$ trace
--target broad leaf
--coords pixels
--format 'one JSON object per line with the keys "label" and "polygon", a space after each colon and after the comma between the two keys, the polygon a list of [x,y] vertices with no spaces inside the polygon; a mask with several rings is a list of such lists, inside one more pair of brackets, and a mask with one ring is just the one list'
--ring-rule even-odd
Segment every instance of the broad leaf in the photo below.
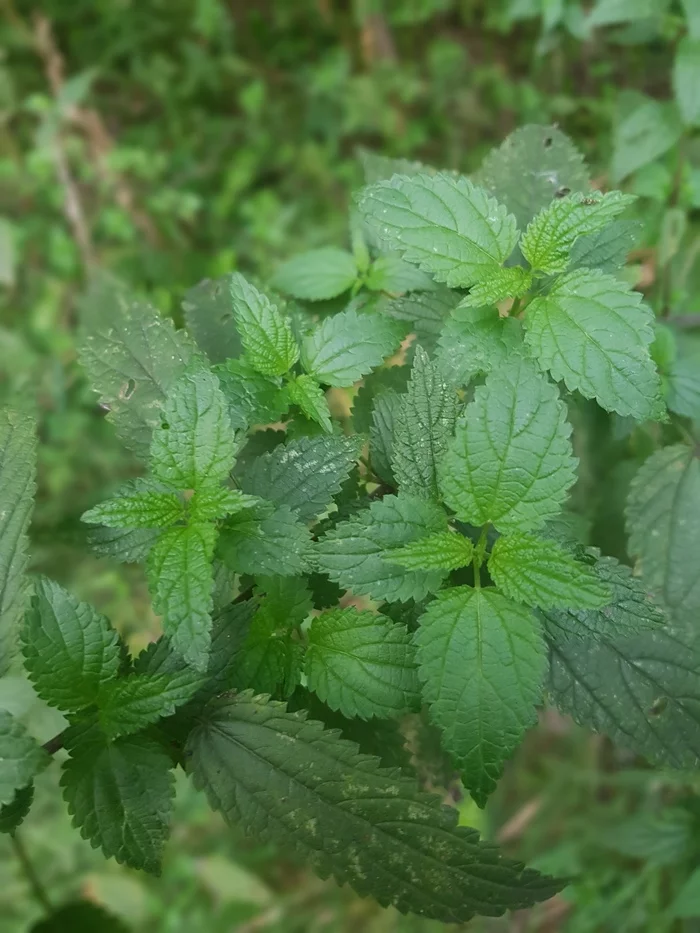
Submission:
{"label": "broad leaf", "polygon": [[382,312],[396,319],[410,322],[411,328],[416,334],[418,342],[431,352],[435,347],[438,337],[449,314],[462,299],[461,293],[450,289],[445,286],[438,286],[429,291],[415,292],[385,303]]}
{"label": "broad leaf", "polygon": [[101,556],[111,557],[121,562],[141,562],[145,561],[155,540],[159,537],[161,532],[157,529],[147,529],[141,528],[131,529],[99,527],[92,529],[88,535],[88,542],[92,551]]}
{"label": "broad leaf", "polygon": [[675,97],[679,107],[684,124],[688,127],[697,127],[700,123],[700,103],[697,90],[700,85],[700,38],[683,37],[677,47],[673,70],[673,84]]}
{"label": "broad leaf", "polygon": [[15,793],[30,783],[36,775],[47,766],[50,760],[48,755],[27,732],[22,724],[6,710],[0,708],[0,807],[11,803],[14,799]]}
{"label": "broad leaf", "polygon": [[172,674],[134,674],[111,681],[102,686],[97,702],[99,710],[99,723],[105,734],[110,739],[140,731],[162,718],[172,715],[177,708],[189,700],[204,682],[204,675],[196,675],[189,671],[187,675],[178,673]]}
{"label": "broad leaf", "polygon": [[297,576],[307,569],[311,546],[311,537],[307,526],[298,520],[298,514],[287,505],[281,505],[270,514],[260,515],[241,513],[228,520],[221,530],[219,545],[219,552],[227,566],[239,573],[255,575],[268,574],[286,576]]}
{"label": "broad leaf", "polygon": [[436,357],[442,369],[456,385],[465,386],[478,373],[487,373],[494,369],[498,369],[522,342],[520,323],[512,318],[501,317],[493,307],[473,308],[460,304],[452,313],[447,320],[438,342]]}
{"label": "broad leaf", "polygon": [[695,421],[700,421],[700,341],[692,338],[688,335],[678,343],[678,353],[671,362],[666,376],[667,390],[666,400],[669,409],[677,414],[690,418]]}
{"label": "broad leaf", "polygon": [[299,349],[288,322],[267,297],[260,292],[238,272],[231,275],[229,284],[235,322],[250,365],[261,374],[267,376],[282,376],[294,365],[299,355]]}
{"label": "broad leaf", "polygon": [[393,550],[390,556],[390,561],[410,570],[445,570],[449,571],[468,565],[472,561],[474,550],[472,541],[460,534],[447,531],[432,534]]}
{"label": "broad leaf", "polygon": [[228,404],[229,416],[234,430],[245,429],[250,426],[275,422],[288,410],[290,401],[287,390],[279,377],[269,377],[257,372],[246,359],[234,359],[213,368]]}
{"label": "broad leaf", "polygon": [[596,233],[579,237],[571,247],[569,271],[579,268],[596,268],[603,272],[612,273],[625,265],[629,253],[637,243],[643,224],[634,220],[617,220]]}
{"label": "broad leaf", "polygon": [[214,280],[206,279],[188,290],[183,297],[182,306],[188,331],[192,334],[198,346],[204,351],[211,362],[220,363],[240,355],[242,345],[234,321],[230,293],[228,275]]}
{"label": "broad leaf", "polygon": [[160,528],[173,524],[184,517],[184,502],[176,492],[167,489],[162,482],[139,478],[127,483],[118,490],[114,497],[99,504],[81,515],[81,520],[90,524],[102,525],[109,528]]}
{"label": "broad leaf", "polygon": [[306,417],[320,425],[326,433],[332,433],[332,426],[330,412],[325,394],[314,378],[306,374],[301,374],[295,378],[290,380],[287,386],[290,400],[294,404],[298,406]]}
{"label": "broad leaf", "polygon": [[431,290],[435,288],[432,278],[420,269],[397,256],[392,254],[377,257],[372,264],[368,272],[364,283],[367,288],[374,291],[382,291],[390,294],[399,295],[407,292]]}
{"label": "broad leaf", "polygon": [[347,251],[331,247],[326,247],[309,251],[293,257],[278,268],[272,280],[273,287],[286,294],[298,299],[314,301],[334,298],[351,288],[357,279],[358,271],[353,255]]}
{"label": "broad leaf", "polygon": [[672,105],[640,96],[638,104],[618,120],[613,136],[613,152],[610,172],[613,183],[618,184],[625,178],[644,166],[654,162],[677,143],[683,129],[676,110]]}

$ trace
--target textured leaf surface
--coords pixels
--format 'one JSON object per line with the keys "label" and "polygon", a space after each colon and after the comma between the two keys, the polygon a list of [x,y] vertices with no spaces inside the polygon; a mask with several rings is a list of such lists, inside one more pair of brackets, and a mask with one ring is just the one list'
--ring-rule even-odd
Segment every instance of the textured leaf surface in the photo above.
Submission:
{"label": "textured leaf surface", "polygon": [[593,570],[583,563],[577,561],[554,541],[546,540],[530,534],[515,533],[499,538],[495,543],[488,564],[489,572],[495,584],[507,597],[527,605],[547,609],[563,608],[592,609],[600,608],[611,600],[611,594]]}
{"label": "textured leaf surface", "polygon": [[479,805],[483,806],[501,774],[504,762],[520,741],[525,731],[536,721],[535,704],[539,702],[546,657],[537,621],[530,611],[506,598],[493,589],[475,589],[460,587],[442,592],[421,618],[417,635],[419,675],[424,684],[423,697],[430,707],[431,720],[442,730],[444,745],[460,768],[464,782]]}
{"label": "textured leaf surface", "polygon": [[480,526],[490,521],[500,531],[537,529],[560,511],[568,490],[575,480],[575,465],[569,437],[571,430],[565,418],[566,411],[555,387],[537,372],[530,361],[515,357],[490,374],[483,385],[476,389],[473,401],[458,424],[456,435],[442,464],[440,475],[441,489],[447,503],[461,520]]}
{"label": "textured leaf surface", "polygon": [[599,269],[603,272],[610,273],[625,265],[628,255],[638,241],[642,226],[638,220],[617,220],[596,233],[579,237],[571,247],[569,270],[586,267]]}
{"label": "textured leaf surface", "polygon": [[373,369],[396,350],[405,331],[401,324],[376,314],[361,315],[351,308],[325,319],[302,343],[301,360],[304,369],[321,383],[333,386],[346,387],[351,385]]}
{"label": "textured leaf surface", "polygon": [[653,315],[640,294],[632,291],[616,277],[589,270],[577,270],[560,278],[547,295],[533,300],[528,306],[525,321],[525,340],[531,352],[556,381],[563,380],[570,390],[577,390],[587,398],[595,398],[605,409],[642,420],[661,416],[664,410],[659,395],[659,377],[648,350],[653,338]]}
{"label": "textured leaf surface", "polygon": [[148,479],[138,478],[127,483],[118,490],[114,497],[97,505],[83,514],[80,519],[86,523],[101,525],[110,528],[155,528],[166,527],[184,517],[184,502],[177,493],[164,488],[163,484]]}
{"label": "textured leaf surface", "polygon": [[200,490],[193,495],[188,501],[188,516],[190,521],[197,522],[214,521],[236,513],[257,507],[259,500],[238,490],[223,487]]}
{"label": "textured leaf surface", "polygon": [[314,301],[334,298],[351,288],[357,278],[358,272],[355,260],[351,253],[337,248],[328,247],[309,251],[293,257],[278,268],[272,280],[272,285],[280,291],[297,299]]}
{"label": "textured leaf surface", "polygon": [[298,406],[306,417],[320,425],[328,433],[332,433],[332,428],[330,412],[325,394],[314,378],[306,374],[301,374],[288,383],[288,389],[290,401]]}
{"label": "textured leaf surface", "polygon": [[308,632],[309,645],[306,653],[305,670],[309,689],[330,707],[348,717],[373,718],[393,718],[418,707],[420,703],[420,692],[415,663],[415,650],[407,629],[371,612],[349,608],[327,611],[315,618]]}
{"label": "textured leaf surface", "polygon": [[474,551],[472,540],[448,531],[443,531],[432,534],[391,551],[391,561],[409,570],[453,570],[471,563]]}
{"label": "textured leaf surface", "polygon": [[418,341],[427,349],[432,352],[446,320],[448,316],[461,300],[462,294],[441,285],[433,287],[430,291],[414,292],[386,303],[382,311],[393,318],[410,322],[411,328],[416,334]]}
{"label": "textured leaf surface", "polygon": [[478,283],[471,288],[469,294],[461,301],[461,306],[478,308],[496,304],[510,297],[514,298],[524,295],[530,288],[532,284],[532,274],[521,266],[511,266],[513,267],[500,268],[486,280]]}
{"label": "textured leaf surface", "polygon": [[5,674],[17,648],[19,624],[29,596],[29,583],[25,576],[27,563],[28,529],[32,512],[35,487],[35,465],[36,449],[35,426],[33,420],[25,415],[4,410],[0,414],[0,676]]}
{"label": "textured leaf surface", "polygon": [[100,725],[109,739],[139,731],[165,717],[172,715],[177,708],[189,700],[203,681],[203,677],[161,674],[136,674],[111,681],[102,687],[98,700]]}
{"label": "textured leaf surface", "polygon": [[298,520],[297,513],[283,504],[265,517],[248,516],[242,513],[231,520],[221,529],[219,549],[226,564],[237,572],[255,575],[267,574],[287,576],[298,575],[306,571],[311,549],[311,537],[308,528]]}
{"label": "textured leaf surface", "polygon": [[423,497],[438,497],[437,469],[444,455],[455,426],[457,410],[457,400],[454,387],[447,381],[436,362],[432,361],[421,347],[417,347],[412,370],[407,389],[394,415],[391,461],[392,473],[402,491]]}
{"label": "textured leaf surface", "polygon": [[168,835],[174,788],[170,758],[157,743],[144,735],[131,735],[109,742],[93,727],[79,731],[75,728],[67,743],[71,756],[64,765],[61,781],[63,795],[73,819],[73,823],[94,848],[99,847],[107,858],[111,857],[131,867],[158,873],[163,846]]}
{"label": "textured leaf surface", "polygon": [[205,790],[212,806],[222,812],[227,821],[266,841],[282,842],[298,857],[305,859],[324,877],[332,874],[340,883],[348,882],[362,895],[373,895],[380,903],[448,922],[468,920],[475,913],[494,915],[550,897],[561,885],[502,857],[493,846],[479,843],[477,832],[456,826],[457,812],[442,807],[436,797],[418,793],[413,780],[401,776],[399,771],[380,769],[377,759],[359,754],[356,746],[323,729],[319,723],[305,721],[303,714],[287,712],[281,704],[245,696],[214,701],[205,720],[189,736],[187,751],[195,784]]}
{"label": "textured leaf surface", "polygon": [[250,426],[275,422],[286,412],[289,406],[288,390],[282,386],[280,377],[268,377],[257,372],[246,359],[234,359],[214,368],[229,407],[229,416],[234,430],[245,429]]}
{"label": "textured leaf surface", "polygon": [[429,593],[438,589],[446,571],[424,570],[409,571],[390,561],[392,551],[433,532],[446,530],[447,522],[444,510],[430,501],[406,495],[384,497],[349,521],[342,522],[317,542],[315,551],[318,568],[334,580],[357,595],[369,595],[376,599],[403,602],[412,599],[419,601]]}
{"label": "textured leaf surface", "polygon": [[50,759],[48,755],[27,732],[23,725],[6,710],[0,708],[0,807],[13,802],[16,792],[30,783],[35,776],[49,763]]}
{"label": "textured leaf surface", "polygon": [[96,700],[101,686],[117,677],[120,664],[120,652],[117,634],[105,616],[98,613],[90,604],[81,601],[56,583],[46,578],[39,578],[35,584],[35,593],[26,617],[23,635],[25,667],[39,696],[51,705],[65,711],[73,711],[92,705]]}
{"label": "textured leaf surface", "polygon": [[230,291],[235,322],[250,365],[263,376],[282,376],[294,365],[299,355],[299,349],[288,322],[266,296],[259,291],[237,272],[230,277]]}
{"label": "textured leaf surface", "polygon": [[500,317],[493,307],[473,308],[461,304],[455,309],[447,320],[438,342],[436,357],[442,369],[456,385],[465,386],[478,373],[487,373],[500,367],[508,357],[522,342],[520,322],[513,319]]}
{"label": "textured leaf surface", "polygon": [[128,562],[140,562],[145,561],[155,540],[160,536],[160,531],[156,529],[131,529],[99,527],[91,530],[88,536],[88,542],[92,551],[99,555],[113,558],[119,561]]}
{"label": "textured leaf surface", "polygon": [[190,289],[185,293],[182,303],[187,329],[193,336],[197,344],[204,352],[212,363],[220,363],[240,355],[242,345],[234,321],[230,293],[228,275],[214,280],[206,279]]}
{"label": "textured leaf surface", "polygon": [[395,176],[390,180],[363,189],[358,196],[359,209],[373,232],[392,249],[399,250],[407,261],[413,262],[450,287],[467,287],[490,277],[513,251],[518,237],[515,219],[505,208],[466,178],[439,175]]}
{"label": "textured leaf surface", "polygon": [[403,406],[403,399],[396,391],[389,389],[376,398],[372,414],[372,421],[369,431],[369,447],[370,459],[374,473],[387,483],[395,484],[391,465],[393,454],[393,444],[396,421],[399,411]]}

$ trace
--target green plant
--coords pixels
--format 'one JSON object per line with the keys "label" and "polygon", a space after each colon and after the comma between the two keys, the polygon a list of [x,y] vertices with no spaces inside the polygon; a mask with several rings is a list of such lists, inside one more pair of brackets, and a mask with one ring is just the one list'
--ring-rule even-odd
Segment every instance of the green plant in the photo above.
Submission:
{"label": "green plant", "polygon": [[[700,752],[697,559],[700,546],[700,477],[694,421],[676,398],[700,390],[697,372],[661,379],[652,357],[654,314],[624,281],[626,210],[634,197],[592,190],[583,159],[555,127],[526,126],[491,154],[473,178],[364,154],[369,184],[359,192],[351,224],[352,250],[322,249],[288,260],[271,283],[291,300],[269,297],[237,272],[189,292],[184,308],[189,334],[123,293],[87,302],[80,358],[120,439],[147,464],[147,472],[83,515],[95,552],[143,564],[164,635],[133,659],[106,617],[50,579],[25,576],[35,441],[30,417],[7,411],[1,425],[2,660],[6,668],[20,641],[25,669],[40,697],[66,715],[67,727],[42,748],[7,711],[0,714],[0,797],[2,829],[14,835],[31,805],[33,779],[61,747],[68,752],[60,783],[75,825],[105,856],[155,872],[168,834],[174,767],[184,768],[228,822],[288,847],[317,870],[401,910],[452,922],[547,900],[565,884],[500,855],[434,797],[417,790],[406,751],[405,717],[428,719],[474,800],[482,807],[544,700],[655,763],[692,768]],[[596,474],[611,451],[618,460],[641,466],[630,487],[625,510],[634,575],[615,542],[621,503],[601,520]],[[413,764],[427,753],[413,737]]]}

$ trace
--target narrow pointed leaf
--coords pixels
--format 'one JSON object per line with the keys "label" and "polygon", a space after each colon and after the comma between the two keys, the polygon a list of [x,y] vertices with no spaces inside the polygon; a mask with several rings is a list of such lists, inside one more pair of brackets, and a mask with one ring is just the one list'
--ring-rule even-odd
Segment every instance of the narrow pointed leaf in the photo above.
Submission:
{"label": "narrow pointed leaf", "polygon": [[237,272],[231,276],[229,284],[236,326],[246,352],[247,360],[254,369],[265,376],[282,376],[294,365],[299,356],[299,349],[288,321],[271,301]]}
{"label": "narrow pointed leaf", "polygon": [[290,401],[301,409],[302,413],[311,420],[321,425],[325,432],[332,433],[332,427],[329,407],[325,394],[314,378],[306,374],[302,374],[289,382],[288,387]]}
{"label": "narrow pointed leaf", "polygon": [[410,570],[428,570],[432,569],[451,570],[468,565],[472,561],[474,550],[472,541],[457,533],[443,531],[432,534],[405,545],[400,548],[393,549],[390,556],[390,561]]}

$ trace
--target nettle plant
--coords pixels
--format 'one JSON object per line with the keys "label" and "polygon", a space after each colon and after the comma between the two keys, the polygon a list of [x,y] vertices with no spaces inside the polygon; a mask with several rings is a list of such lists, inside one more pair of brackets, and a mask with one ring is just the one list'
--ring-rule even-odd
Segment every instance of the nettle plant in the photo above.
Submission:
{"label": "nettle plant", "polygon": [[[24,577],[34,441],[30,418],[7,412],[2,420],[2,623],[4,658],[10,658],[17,626],[27,675],[41,698],[66,714],[67,728],[42,748],[8,712],[0,713],[0,799],[3,830],[14,832],[31,805],[33,778],[62,747],[63,795],[80,833],[109,858],[157,872],[169,828],[174,768],[183,767],[224,818],[386,905],[449,922],[526,907],[549,898],[566,883],[521,866],[459,824],[457,811],[416,785],[436,731],[444,754],[477,804],[484,807],[512,753],[547,702],[653,762],[685,769],[700,757],[700,656],[695,622],[700,600],[700,472],[692,418],[667,411],[673,381],[661,380],[649,351],[656,331],[652,312],[624,279],[627,238],[618,235],[629,196],[592,190],[581,156],[556,128],[530,126],[518,131],[488,157],[474,179],[364,154],[369,184],[355,197],[351,252],[323,248],[288,261],[272,284],[295,301],[269,297],[238,273],[196,287],[183,303],[189,335],[142,303],[117,296],[108,307],[92,307],[81,359],[120,438],[143,459],[146,472],[83,515],[96,553],[143,564],[164,636],[133,658],[106,618],[52,580]],[[601,551],[589,521],[596,499],[595,476],[577,477],[577,452],[587,468],[611,443],[632,448],[641,467],[630,485],[626,511],[633,568]]]}

